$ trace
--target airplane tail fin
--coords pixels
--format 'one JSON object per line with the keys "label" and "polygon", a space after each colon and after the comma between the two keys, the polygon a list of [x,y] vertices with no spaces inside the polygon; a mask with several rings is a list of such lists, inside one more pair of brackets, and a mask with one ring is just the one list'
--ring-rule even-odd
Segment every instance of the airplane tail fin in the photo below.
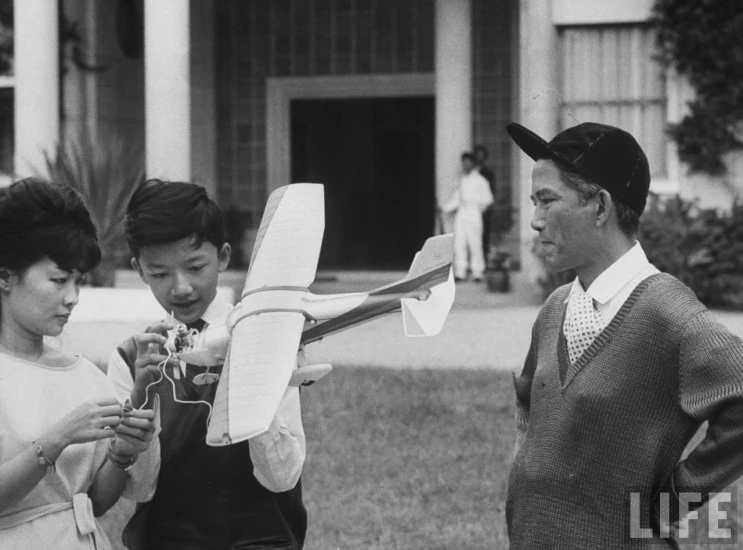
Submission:
{"label": "airplane tail fin", "polygon": [[404,329],[406,336],[433,336],[439,334],[454,301],[455,287],[451,266],[453,255],[453,234],[446,234],[428,239],[421,250],[415,257],[405,281],[410,282],[415,281],[420,282],[419,292],[423,292],[419,296],[403,297],[401,301]]}

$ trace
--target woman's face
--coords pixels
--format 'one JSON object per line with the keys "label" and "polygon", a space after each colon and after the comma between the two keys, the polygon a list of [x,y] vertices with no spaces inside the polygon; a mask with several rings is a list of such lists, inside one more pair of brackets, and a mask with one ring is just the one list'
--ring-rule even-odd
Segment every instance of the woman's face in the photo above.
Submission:
{"label": "woman's face", "polygon": [[47,257],[32,264],[22,272],[11,273],[8,279],[2,282],[0,310],[3,332],[14,332],[28,338],[59,335],[68,321],[72,310],[78,302],[79,288],[83,277],[81,273],[75,270],[71,272],[60,268],[54,261]]}

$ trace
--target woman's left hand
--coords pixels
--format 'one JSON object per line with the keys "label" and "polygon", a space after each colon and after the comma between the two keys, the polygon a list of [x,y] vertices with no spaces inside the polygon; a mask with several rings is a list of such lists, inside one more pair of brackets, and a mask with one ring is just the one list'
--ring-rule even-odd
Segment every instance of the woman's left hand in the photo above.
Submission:
{"label": "woman's left hand", "polygon": [[113,450],[116,455],[127,457],[138,454],[146,450],[149,446],[154,434],[155,428],[154,420],[156,411],[151,409],[134,409],[125,413],[120,424],[115,429],[116,437],[113,443]]}

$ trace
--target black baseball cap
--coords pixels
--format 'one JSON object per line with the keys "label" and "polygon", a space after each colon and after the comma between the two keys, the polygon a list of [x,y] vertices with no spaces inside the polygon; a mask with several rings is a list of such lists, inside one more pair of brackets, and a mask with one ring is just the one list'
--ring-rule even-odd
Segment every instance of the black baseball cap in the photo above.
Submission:
{"label": "black baseball cap", "polygon": [[620,128],[599,123],[587,122],[567,129],[559,133],[549,142],[518,123],[509,123],[506,127],[508,134],[519,147],[534,160],[553,159],[569,170],[585,176],[595,183],[608,191],[614,199],[621,202],[640,216],[645,208],[650,182],[650,175],[647,157],[633,136]]}

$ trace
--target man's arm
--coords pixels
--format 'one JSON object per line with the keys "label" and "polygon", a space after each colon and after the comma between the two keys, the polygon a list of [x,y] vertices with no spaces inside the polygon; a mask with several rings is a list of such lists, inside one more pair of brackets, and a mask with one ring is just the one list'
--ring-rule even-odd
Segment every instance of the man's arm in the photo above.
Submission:
{"label": "man's arm", "polygon": [[301,417],[299,387],[288,387],[285,391],[276,414],[267,432],[250,439],[249,449],[254,468],[254,475],[263,486],[274,492],[283,492],[292,489],[297,483],[301,474],[306,455],[306,442]]}
{"label": "man's arm", "polygon": [[[130,397],[134,384],[129,365],[123,356],[120,349],[115,349],[109,358],[107,370],[107,376],[114,388],[115,396],[120,403],[125,403]],[[121,346],[127,345],[128,342]]]}
{"label": "man's arm", "polygon": [[532,339],[523,368],[520,374],[513,373],[516,396],[516,408],[515,412],[516,428],[517,433],[514,451],[514,456],[517,454],[523,443],[528,430],[531,392],[531,387],[536,366],[537,356],[537,351],[536,322],[532,330]]}
{"label": "man's arm", "polygon": [[743,474],[743,341],[716,321],[708,310],[704,310],[691,319],[686,325],[679,348],[679,399],[684,412],[700,422],[708,421],[706,436],[686,458],[677,465],[661,492],[668,493],[672,501],[670,507],[673,522],[678,511],[677,497],[680,493],[687,492],[701,493],[702,502],[707,502],[710,492],[724,488]]}
{"label": "man's arm", "polygon": [[486,179],[481,175],[481,179],[479,187],[479,201],[481,205],[481,210],[484,211],[494,202],[494,198],[491,192],[490,187]]}

